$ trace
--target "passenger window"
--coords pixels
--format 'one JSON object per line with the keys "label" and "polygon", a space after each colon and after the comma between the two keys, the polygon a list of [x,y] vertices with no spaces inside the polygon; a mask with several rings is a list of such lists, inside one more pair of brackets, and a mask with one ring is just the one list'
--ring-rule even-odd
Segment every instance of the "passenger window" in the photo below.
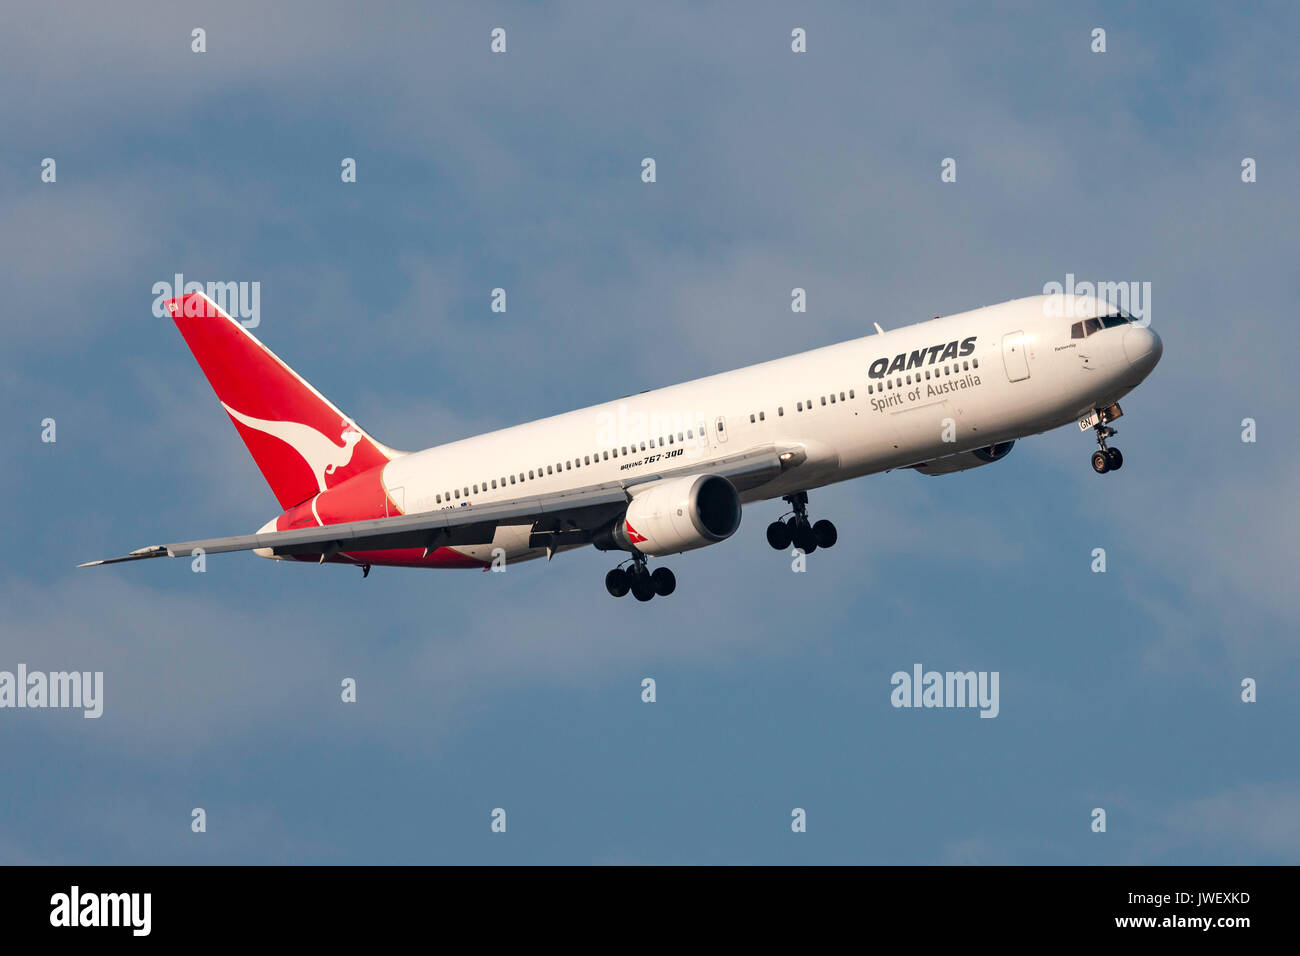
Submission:
{"label": "passenger window", "polygon": [[498,480],[495,479],[491,480],[491,488],[496,490],[497,486],[497,481]]}
{"label": "passenger window", "polygon": [[566,461],[565,464],[565,470],[572,470],[572,462],[570,461]]}
{"label": "passenger window", "polygon": [[590,456],[584,456],[584,464],[589,465],[590,465]]}
{"label": "passenger window", "polygon": [[836,403],[836,397],[834,393],[831,393],[830,398],[830,400],[832,404]]}
{"label": "passenger window", "polygon": [[969,361],[965,361],[961,364],[963,364],[963,371],[969,371]]}
{"label": "passenger window", "polygon": [[778,415],[779,417],[783,417],[784,412],[783,411],[783,406],[779,406],[778,409]]}
{"label": "passenger window", "polygon": [[978,369],[979,365],[978,364],[978,359],[976,358],[971,360],[973,368]]}
{"label": "passenger window", "polygon": [[687,433],[687,437],[693,439],[693,429],[688,429]]}
{"label": "passenger window", "polygon": [[851,399],[855,398],[855,394],[854,390],[850,389],[849,394],[849,398]]}
{"label": "passenger window", "polygon": [[765,412],[760,411],[759,416],[759,420],[761,421],[765,421]]}
{"label": "passenger window", "polygon": [[479,488],[478,484],[474,484],[473,487],[473,491],[476,495],[478,492]]}
{"label": "passenger window", "polygon": [[603,460],[609,460],[609,453],[610,452],[607,451],[603,452]]}
{"label": "passenger window", "polygon": [[839,397],[841,402],[845,400],[845,397],[844,392],[839,392]]}
{"label": "passenger window", "polygon": [[751,413],[749,417],[750,422],[752,423],[756,423],[756,417],[755,415]]}
{"label": "passenger window", "polygon": [[512,473],[509,477],[509,483],[513,485],[517,482],[516,481],[515,477]]}
{"label": "passenger window", "polygon": [[821,396],[820,398],[820,402],[822,406],[826,406],[827,402],[826,396]]}
{"label": "passenger window", "polygon": [[457,489],[454,496],[458,499],[461,497],[459,489],[458,491]]}
{"label": "passenger window", "polygon": [[797,411],[802,412],[803,408],[803,404],[800,400],[797,404]]}
{"label": "passenger window", "polygon": [[645,452],[646,448],[646,443],[643,441],[641,444],[641,451]]}
{"label": "passenger window", "polygon": [[442,499],[442,498],[441,494],[437,494],[436,497],[436,503],[441,503]]}

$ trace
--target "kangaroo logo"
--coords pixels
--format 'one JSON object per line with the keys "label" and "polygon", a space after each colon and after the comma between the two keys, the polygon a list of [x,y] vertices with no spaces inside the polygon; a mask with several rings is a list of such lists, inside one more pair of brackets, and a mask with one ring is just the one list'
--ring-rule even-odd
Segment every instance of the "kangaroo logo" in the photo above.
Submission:
{"label": "kangaroo logo", "polygon": [[230,415],[245,426],[280,439],[294,449],[312,470],[320,492],[326,491],[325,475],[332,475],[350,462],[356,445],[364,436],[350,421],[344,419],[340,422],[341,430],[340,439],[343,444],[339,445],[314,428],[297,422],[260,420],[242,414],[223,402],[223,406]]}

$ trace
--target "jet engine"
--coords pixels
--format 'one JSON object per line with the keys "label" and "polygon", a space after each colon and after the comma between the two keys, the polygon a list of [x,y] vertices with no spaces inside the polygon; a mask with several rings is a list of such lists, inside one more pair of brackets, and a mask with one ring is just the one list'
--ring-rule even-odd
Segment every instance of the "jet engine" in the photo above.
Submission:
{"label": "jet engine", "polygon": [[655,483],[640,491],[633,491],[634,496],[624,515],[598,533],[593,543],[601,550],[627,550],[653,557],[693,550],[725,540],[738,529],[741,518],[741,502],[736,488],[723,476],[706,474],[687,476]]}

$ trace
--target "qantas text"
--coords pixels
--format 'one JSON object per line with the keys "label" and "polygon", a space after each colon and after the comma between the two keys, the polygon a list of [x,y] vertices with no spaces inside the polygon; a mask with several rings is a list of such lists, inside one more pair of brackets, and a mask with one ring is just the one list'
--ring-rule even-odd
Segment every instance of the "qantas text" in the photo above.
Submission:
{"label": "qantas text", "polygon": [[869,376],[874,379],[879,379],[895,372],[906,371],[926,365],[932,365],[972,354],[975,349],[976,336],[971,336],[959,342],[955,341],[896,355],[892,360],[883,357],[873,361],[869,369]]}

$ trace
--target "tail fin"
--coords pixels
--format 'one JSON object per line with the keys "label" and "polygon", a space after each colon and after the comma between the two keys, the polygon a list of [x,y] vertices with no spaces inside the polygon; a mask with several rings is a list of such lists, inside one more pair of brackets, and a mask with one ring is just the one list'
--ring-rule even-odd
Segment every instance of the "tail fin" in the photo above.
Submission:
{"label": "tail fin", "polygon": [[285,510],[344,480],[401,455],[372,438],[203,293],[192,293],[167,301],[166,307],[280,504]]}

